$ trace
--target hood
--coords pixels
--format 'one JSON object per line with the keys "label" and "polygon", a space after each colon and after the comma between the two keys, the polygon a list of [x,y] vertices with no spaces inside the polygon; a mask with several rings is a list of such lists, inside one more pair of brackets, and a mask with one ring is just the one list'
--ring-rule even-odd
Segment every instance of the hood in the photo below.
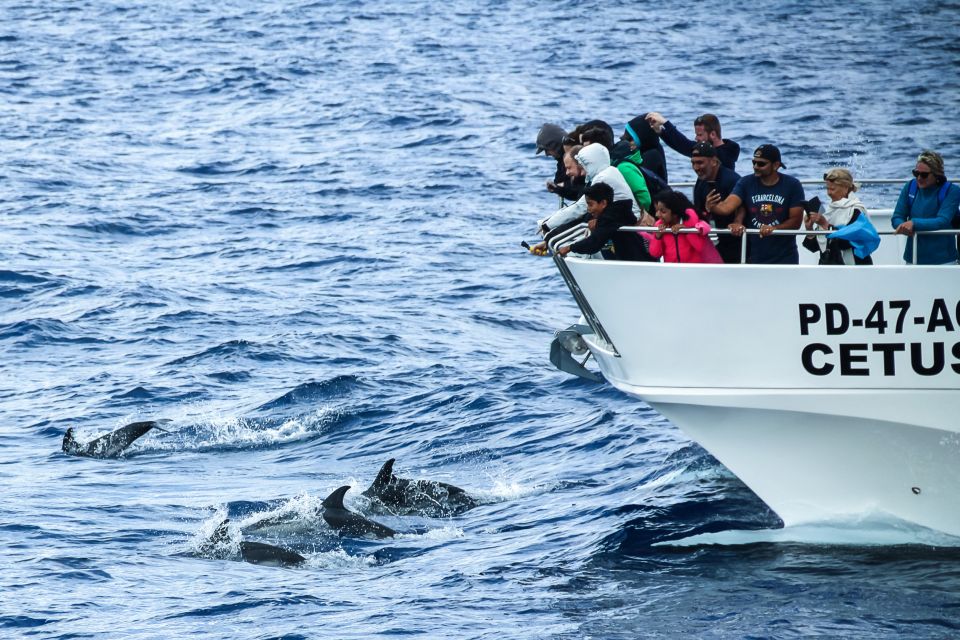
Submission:
{"label": "hood", "polygon": [[611,163],[615,167],[635,153],[631,148],[631,144],[629,140],[621,140],[616,143],[610,151]]}
{"label": "hood", "polygon": [[587,182],[591,182],[598,173],[610,166],[610,156],[608,151],[602,144],[594,143],[585,147],[578,152],[575,159],[585,169]]}
{"label": "hood", "polygon": [[538,154],[552,148],[558,149],[562,146],[562,142],[567,133],[562,128],[555,124],[545,123],[538,132],[536,144],[536,154]]}
{"label": "hood", "polygon": [[641,152],[645,152],[651,149],[661,147],[661,145],[659,137],[646,120],[646,114],[642,114],[628,122],[625,128],[626,133],[632,138]]}
{"label": "hood", "polygon": [[733,156],[735,160],[738,158],[741,150],[740,145],[736,142],[729,139],[724,138],[722,139],[724,146],[728,147],[731,151],[730,152]]}

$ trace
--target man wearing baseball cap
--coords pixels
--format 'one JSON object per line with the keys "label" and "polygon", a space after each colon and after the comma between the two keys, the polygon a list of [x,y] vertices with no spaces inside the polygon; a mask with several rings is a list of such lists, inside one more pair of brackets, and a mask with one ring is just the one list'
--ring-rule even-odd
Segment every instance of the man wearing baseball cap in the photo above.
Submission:
{"label": "man wearing baseball cap", "polygon": [[[691,152],[691,165],[697,176],[693,191],[693,202],[695,210],[702,220],[707,220],[714,228],[725,229],[735,220],[733,215],[711,215],[706,210],[706,201],[710,192],[717,191],[722,199],[727,197],[733,190],[741,176],[734,171],[722,165],[719,160],[714,145],[706,141],[696,142]],[[725,263],[740,263],[740,239],[724,234],[718,236],[717,249]]]}
{"label": "man wearing baseball cap", "polygon": [[740,237],[746,228],[759,230],[759,235],[748,234],[748,262],[755,264],[799,264],[796,238],[792,235],[771,235],[778,230],[795,230],[801,227],[803,216],[804,191],[798,179],[779,172],[780,167],[785,168],[781,160],[780,150],[772,144],[763,144],[756,149],[752,157],[753,175],[741,177],[729,196],[721,201],[720,193],[711,193],[707,198],[706,209],[715,215],[725,215],[736,214],[729,228],[735,236]]}

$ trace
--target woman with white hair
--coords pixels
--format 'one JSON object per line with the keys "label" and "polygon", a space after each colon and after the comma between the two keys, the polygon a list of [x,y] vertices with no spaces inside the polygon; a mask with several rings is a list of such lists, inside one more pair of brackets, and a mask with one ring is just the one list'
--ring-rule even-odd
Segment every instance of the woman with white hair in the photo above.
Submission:
{"label": "woman with white hair", "polygon": [[[960,187],[946,180],[943,158],[939,153],[925,149],[918,157],[913,172],[914,179],[904,185],[894,210],[891,221],[896,233],[911,236],[916,232],[951,228],[960,208]],[[958,261],[957,238],[946,234],[921,235],[917,240],[917,264],[952,264]],[[907,241],[903,257],[906,263],[913,263],[913,241]]]}
{"label": "woman with white hair", "polygon": [[[822,212],[812,212],[807,215],[804,222],[806,230],[811,230],[815,227],[822,230],[834,230],[849,225],[863,215],[868,221],[866,208],[855,194],[859,187],[854,181],[850,171],[843,168],[832,168],[825,173],[823,177],[827,194],[831,199]],[[824,235],[810,235],[805,238],[803,246],[812,252],[821,252],[819,264],[873,265],[870,255],[860,256],[851,241],[845,239],[828,237]],[[860,253],[870,253],[861,248]]]}

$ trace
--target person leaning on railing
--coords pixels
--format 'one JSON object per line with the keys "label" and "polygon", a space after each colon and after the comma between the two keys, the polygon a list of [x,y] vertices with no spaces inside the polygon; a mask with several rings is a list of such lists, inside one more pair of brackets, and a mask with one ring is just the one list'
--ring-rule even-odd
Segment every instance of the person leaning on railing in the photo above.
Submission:
{"label": "person leaning on railing", "polygon": [[[656,209],[658,221],[658,231],[654,234],[647,232],[639,233],[649,242],[649,255],[656,259],[663,257],[663,262],[682,263],[721,263],[722,259],[708,236],[711,229],[709,224],[699,219],[691,203],[684,194],[673,190],[665,190],[656,195]],[[681,229],[697,229],[699,233],[679,233]]]}
{"label": "person leaning on railing", "polygon": [[[890,221],[897,233],[912,237],[915,232],[950,229],[960,209],[960,187],[946,180],[943,158],[938,152],[924,149],[918,157],[913,172],[914,179],[906,183],[902,189]],[[917,264],[952,264],[958,261],[957,239],[951,235],[930,234],[925,236],[921,234],[917,239]],[[907,241],[903,257],[906,263],[913,263],[913,241]]]}
{"label": "person leaning on railing", "polygon": [[611,239],[614,251],[610,259],[637,261],[650,261],[651,258],[644,243],[636,233],[619,231],[620,227],[636,225],[637,220],[632,211],[633,201],[624,199],[614,200],[614,191],[607,183],[597,182],[592,184],[584,191],[587,213],[582,217],[559,226],[546,235],[545,241],[531,248],[531,252],[540,255],[546,252],[548,242],[552,237],[586,221],[591,231],[590,235],[571,245],[561,247],[558,251],[559,255],[565,256],[569,253],[587,255],[598,254]]}
{"label": "person leaning on railing", "polygon": [[770,143],[758,146],[752,157],[753,174],[744,176],[738,181],[730,195],[721,201],[720,194],[713,190],[707,197],[706,208],[712,214],[725,216],[735,213],[735,220],[727,226],[734,236],[741,237],[747,225],[760,233],[748,235],[748,262],[755,264],[799,264],[799,256],[795,239],[792,235],[770,235],[777,230],[795,230],[800,228],[803,218],[804,191],[800,181],[792,176],[778,172],[783,166],[779,149]]}
{"label": "person leaning on railing", "polygon": [[[815,226],[820,230],[832,231],[850,225],[862,216],[867,216],[867,208],[854,193],[859,189],[849,170],[840,167],[828,170],[823,177],[827,194],[831,199],[822,212],[815,211],[809,212],[804,221],[805,228],[811,231]],[[818,235],[808,235],[803,242],[803,246],[810,251],[820,253],[819,264],[850,265],[870,265],[874,263],[868,254],[862,258],[855,253],[855,241]],[[880,239],[871,223],[870,228],[878,243]]]}

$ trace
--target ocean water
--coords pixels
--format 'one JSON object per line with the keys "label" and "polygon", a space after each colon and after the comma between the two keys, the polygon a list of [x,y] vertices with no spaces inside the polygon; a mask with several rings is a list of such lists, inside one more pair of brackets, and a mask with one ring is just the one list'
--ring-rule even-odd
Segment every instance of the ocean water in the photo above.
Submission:
{"label": "ocean water", "polygon": [[[921,148],[941,150],[952,178],[960,165],[957,105],[960,87],[960,4],[889,2],[632,3],[586,2],[152,2],[3,0],[0,14],[0,636],[40,638],[371,638],[628,638],[955,637],[960,634],[960,548],[956,540],[894,522],[837,522],[790,530],[733,475],[656,412],[609,387],[566,377],[547,362],[551,333],[574,322],[578,312],[552,264],[518,248],[557,200],[542,189],[553,164],[533,154],[539,124],[605,118],[618,130],[637,113],[659,110],[688,132],[696,114],[712,111],[744,149],[775,141],[791,174],[812,179],[833,165],[851,166],[859,177],[906,178]],[[304,524],[327,493],[348,483],[347,506],[363,512],[361,493],[389,457],[403,477],[443,480],[465,488],[482,504],[456,517],[373,516],[401,533],[382,541],[339,538],[321,524],[265,540],[303,553],[306,566],[280,569],[204,555],[203,542],[226,515],[238,526],[273,513],[301,513]],[[116,461],[68,457],[59,450],[67,426],[86,440],[132,420],[170,419]],[[653,308],[637,330],[715,333],[721,329],[662,327]],[[672,180],[693,179],[686,159],[667,151]],[[890,208],[893,192],[867,189],[865,201]]]}

